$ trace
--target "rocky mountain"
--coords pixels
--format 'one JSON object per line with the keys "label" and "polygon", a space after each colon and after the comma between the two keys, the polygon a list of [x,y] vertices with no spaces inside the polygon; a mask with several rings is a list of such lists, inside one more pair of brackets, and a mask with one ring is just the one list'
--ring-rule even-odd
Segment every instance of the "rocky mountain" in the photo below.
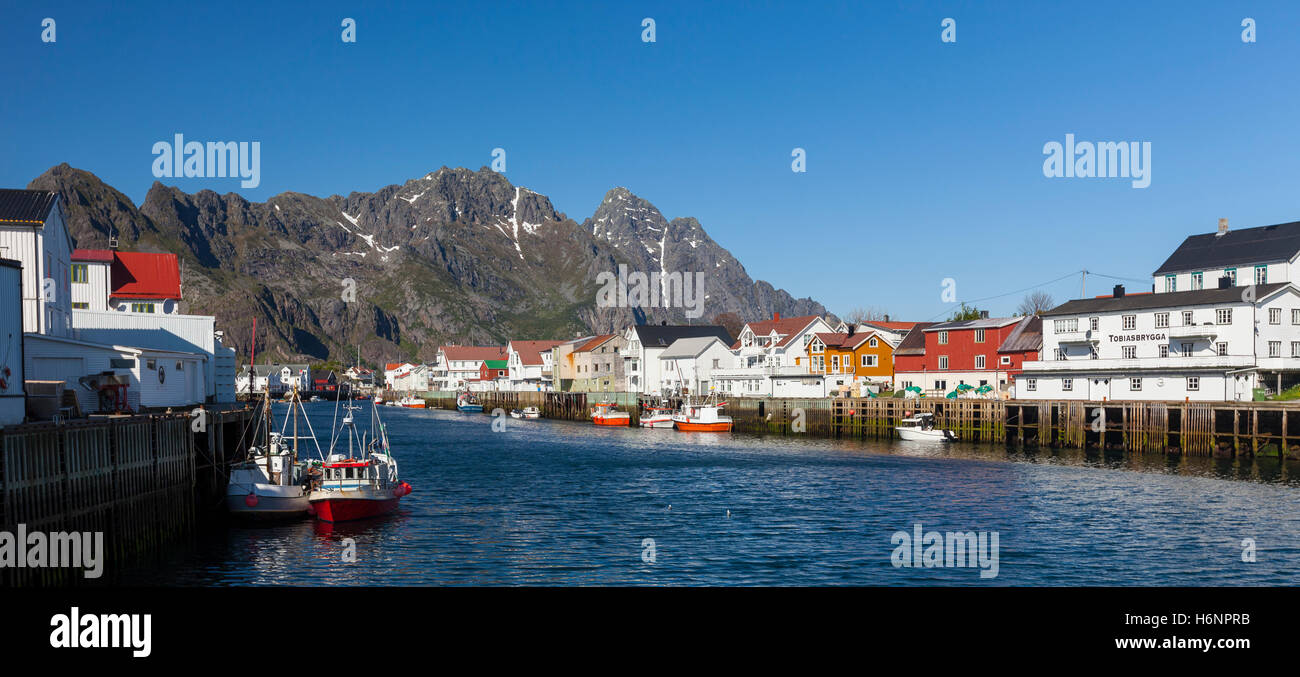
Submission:
{"label": "rocky mountain", "polygon": [[494,171],[446,168],[378,191],[320,198],[291,191],[258,203],[205,190],[192,194],[155,182],[140,206],[90,173],[62,164],[35,179],[28,188],[61,191],[77,247],[104,248],[115,235],[122,249],[177,252],[183,262],[183,312],[216,315],[230,345],[247,356],[254,316],[257,320],[257,352],[272,359],[351,360],[359,350],[364,361],[431,360],[442,343],[500,343],[511,338],[554,338],[614,331],[634,321],[687,322],[687,308],[608,306],[598,300],[600,274],[619,271],[703,273],[703,314],[692,322],[703,323],[727,311],[748,320],[783,315],[825,314],[824,306],[751,279],[737,260],[708,236],[695,218],[666,219],[653,205],[621,187],[610,191],[594,214],[580,225],[557,211],[546,196],[513,184]]}

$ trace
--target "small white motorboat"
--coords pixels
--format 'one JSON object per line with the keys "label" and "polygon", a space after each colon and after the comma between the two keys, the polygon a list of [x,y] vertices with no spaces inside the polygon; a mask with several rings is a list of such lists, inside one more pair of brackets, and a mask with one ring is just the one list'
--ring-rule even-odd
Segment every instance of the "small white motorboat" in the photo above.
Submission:
{"label": "small white motorboat", "polygon": [[541,416],[540,409],[535,406],[527,406],[521,412],[521,417],[524,419],[539,419]]}
{"label": "small white motorboat", "polygon": [[956,441],[956,436],[951,430],[937,429],[934,424],[934,417],[932,413],[920,413],[901,420],[899,425],[895,427],[899,437],[904,440],[915,441]]}

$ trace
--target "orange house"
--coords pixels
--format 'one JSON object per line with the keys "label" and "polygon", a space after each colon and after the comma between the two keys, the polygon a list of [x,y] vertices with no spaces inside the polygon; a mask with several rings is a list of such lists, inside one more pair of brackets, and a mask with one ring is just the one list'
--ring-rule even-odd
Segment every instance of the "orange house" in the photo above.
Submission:
{"label": "orange house", "polygon": [[851,333],[817,333],[806,348],[809,373],[830,375],[837,374],[851,375],[854,385],[859,387],[868,383],[891,387],[894,373],[894,350],[896,346],[883,336],[873,331]]}

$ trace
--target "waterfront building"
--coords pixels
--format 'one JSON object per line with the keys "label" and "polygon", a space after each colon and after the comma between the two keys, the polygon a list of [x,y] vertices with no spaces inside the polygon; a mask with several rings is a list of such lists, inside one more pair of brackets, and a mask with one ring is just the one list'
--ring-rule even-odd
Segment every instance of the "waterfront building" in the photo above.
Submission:
{"label": "waterfront building", "polygon": [[723,340],[715,336],[679,338],[659,355],[660,371],[663,376],[663,387],[669,391],[691,395],[704,395],[716,388],[711,376],[714,370],[734,368],[737,357]]}
{"label": "waterfront building", "polygon": [[944,396],[963,384],[975,388],[990,386],[994,395],[1006,397],[1010,394],[1013,382],[1027,360],[1037,360],[1041,347],[1041,318],[1034,316],[1021,317],[987,318],[927,324],[918,323],[895,351],[894,387],[901,390],[911,387],[919,388],[929,396]]}
{"label": "waterfront building", "polygon": [[659,357],[673,342],[682,338],[715,336],[730,346],[732,338],[723,327],[715,325],[633,325],[623,332],[625,346],[622,350],[627,392],[658,395],[664,394],[665,390]]}
{"label": "waterfront building", "polygon": [[579,335],[573,339],[562,342],[552,348],[552,388],[557,391],[566,392],[574,390],[574,385],[577,378],[577,367],[575,361],[575,351],[596,337],[589,335]]}
{"label": "waterfront building", "polygon": [[625,392],[627,388],[623,350],[626,345],[626,338],[621,334],[608,334],[594,337],[577,347],[572,353],[574,376],[572,390],[580,392]]}
{"label": "waterfront building", "polygon": [[485,360],[508,360],[504,347],[498,346],[473,346],[445,345],[439,347],[436,360],[431,370],[431,389],[441,391],[451,391],[458,390],[480,380],[482,366]]}
{"label": "waterfront building", "polygon": [[1111,296],[1069,301],[1043,314],[1043,359],[1026,363],[1015,397],[1021,399],[1246,401],[1260,394],[1276,393],[1300,383],[1300,293],[1290,281],[1247,286],[1227,286],[1226,280],[1220,288],[1130,295],[1119,285]]}
{"label": "waterfront building", "polygon": [[18,261],[0,258],[0,427],[22,423],[26,413],[26,397],[24,388],[22,266]]}
{"label": "waterfront building", "polygon": [[247,365],[239,380],[241,387],[251,381],[253,393],[258,394],[269,391],[274,396],[280,396],[296,387],[300,390],[310,389],[310,366],[302,363],[293,364],[264,364],[254,365],[251,371],[251,379]]}
{"label": "waterfront building", "polygon": [[429,366],[424,364],[409,364],[393,373],[393,377],[388,382],[388,388],[393,391],[410,392],[425,392],[429,386]]}
{"label": "waterfront building", "polygon": [[552,349],[565,341],[545,340],[512,340],[507,344],[509,389],[516,391],[554,391],[553,373],[554,357]]}
{"label": "waterfront building", "polygon": [[75,249],[72,254],[71,275],[73,309],[77,310],[108,311],[153,314],[174,314],[180,312],[179,305],[182,297],[179,261],[176,255],[168,253],[126,252],[107,250]]}
{"label": "waterfront building", "polygon": [[509,390],[509,363],[507,359],[488,359],[481,362],[479,378],[466,382],[471,391],[492,391]]}
{"label": "waterfront building", "polygon": [[[827,384],[823,374],[810,372],[806,349],[817,333],[832,333],[834,328],[821,316],[814,315],[784,318],[778,312],[772,319],[746,323],[732,346],[732,352],[737,356],[735,368],[717,370],[712,373],[716,389],[722,392],[740,396],[796,397],[825,397],[827,392]],[[837,376],[836,388],[844,385],[852,379]]]}
{"label": "waterfront building", "polygon": [[24,333],[64,337],[71,335],[70,255],[74,247],[68,230],[61,197],[53,191],[0,189],[0,259],[10,259],[18,262],[22,270],[23,328]]}
{"label": "waterfront building", "polygon": [[373,387],[374,383],[374,371],[357,365],[349,368],[344,372],[344,377],[360,389],[368,389]]}
{"label": "waterfront building", "polygon": [[404,362],[402,363],[386,363],[384,369],[384,384],[385,388],[391,388],[397,374],[407,371],[415,366],[410,363]]}
{"label": "waterfront building", "polygon": [[875,392],[892,389],[894,370],[893,352],[904,336],[892,331],[859,330],[867,325],[852,326],[848,332],[817,333],[809,343],[803,357],[808,373],[830,376],[828,394],[835,396],[864,396],[868,391]]}
{"label": "waterfront building", "polygon": [[1300,222],[1294,222],[1236,230],[1229,230],[1227,219],[1220,219],[1217,232],[1189,236],[1152,275],[1154,292],[1163,293],[1219,288],[1221,278],[1227,278],[1230,287],[1283,282],[1300,282]]}

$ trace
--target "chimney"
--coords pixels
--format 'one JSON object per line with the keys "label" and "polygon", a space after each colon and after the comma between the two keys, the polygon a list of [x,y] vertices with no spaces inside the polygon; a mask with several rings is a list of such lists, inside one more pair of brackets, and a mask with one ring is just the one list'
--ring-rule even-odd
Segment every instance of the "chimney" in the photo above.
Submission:
{"label": "chimney", "polygon": [[887,314],[886,313],[883,317],[883,322],[887,322],[886,323],[890,321],[890,316]]}
{"label": "chimney", "polygon": [[776,321],[780,321],[781,317],[779,312],[774,312],[773,316],[773,320]]}
{"label": "chimney", "polygon": [[981,310],[979,314],[980,315],[980,319],[988,319],[989,317],[989,311],[985,310]]}
{"label": "chimney", "polygon": [[1123,298],[1125,295],[1125,289],[1124,285],[1118,284],[1113,287],[1113,298]]}
{"label": "chimney", "polygon": [[1215,237],[1220,237],[1227,233],[1229,229],[1228,222],[1228,218],[1219,218],[1218,221],[1218,229]]}
{"label": "chimney", "polygon": [[1218,284],[1218,289],[1227,289],[1232,287],[1231,278],[1226,275],[1219,277]]}

